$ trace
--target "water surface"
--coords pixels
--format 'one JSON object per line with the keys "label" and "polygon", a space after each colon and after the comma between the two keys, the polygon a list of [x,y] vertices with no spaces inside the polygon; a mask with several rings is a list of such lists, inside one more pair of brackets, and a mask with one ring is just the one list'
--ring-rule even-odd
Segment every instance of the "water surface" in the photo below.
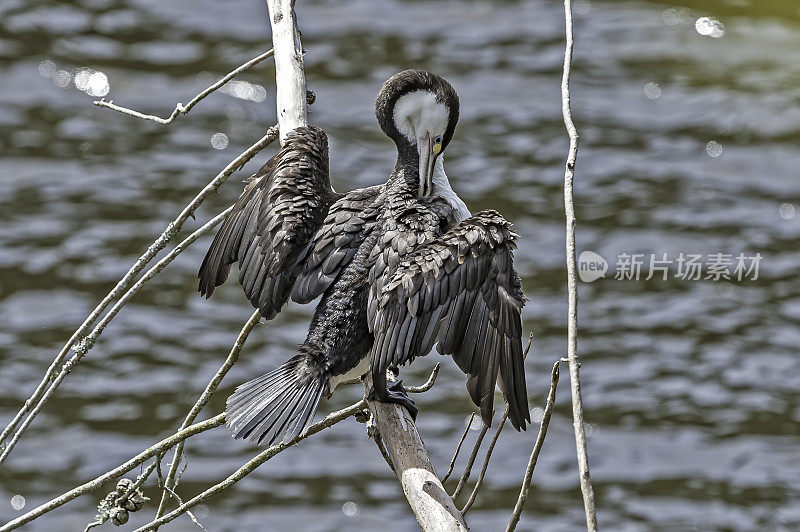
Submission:
{"label": "water surface", "polygon": [[[610,261],[608,278],[580,285],[580,349],[591,467],[604,531],[800,530],[800,357],[800,298],[796,276],[800,233],[800,10],[789,1],[577,1],[573,108],[582,139],[575,184],[579,251],[592,250]],[[103,78],[74,77],[83,68],[106,74],[108,99],[163,116],[215,79],[270,46],[265,6],[257,0],[208,1],[90,0],[71,2],[4,0],[0,10],[0,422],[9,420],[71,332],[190,198],[229,161],[274,123],[273,69],[269,60],[240,78],[248,83],[212,96],[169,127],[148,123],[91,106],[92,95],[105,92]],[[529,299],[524,326],[536,340],[527,366],[531,407],[543,406],[552,362],[565,354],[566,297],[561,186],[567,143],[561,120],[559,87],[563,49],[563,15],[559,2],[341,0],[298,3],[309,85],[318,95],[310,119],[330,135],[334,184],[339,191],[383,182],[393,163],[392,145],[380,134],[373,116],[374,95],[384,78],[405,67],[431,68],[449,79],[461,95],[462,117],[446,158],[451,182],[473,211],[494,207],[515,223],[522,237],[516,259]],[[125,308],[20,442],[0,475],[0,522],[19,515],[10,498],[23,495],[27,510],[121,462],[174,430],[226,354],[251,309],[234,282],[224,286],[210,302],[197,297],[195,276],[209,237],[187,250]],[[348,420],[278,457],[197,513],[208,530],[418,530],[397,482],[358,423]],[[562,379],[555,415],[535,475],[535,487],[518,530],[577,531],[583,524],[566,379]],[[757,281],[613,280],[619,254],[758,253],[764,256]],[[257,327],[206,414],[219,412],[234,386],[290,358],[305,332],[312,308],[292,305],[273,322]],[[438,384],[420,399],[419,429],[439,470],[443,472],[471,409],[462,374],[446,359]],[[478,532],[504,529],[538,425],[531,432],[505,432],[468,523]],[[257,452],[218,429],[192,440],[180,494],[187,498],[224,477]],[[82,530],[102,493],[82,498],[27,527],[31,530]],[[244,178],[274,152],[272,147],[230,180],[185,226],[192,230],[236,199]],[[720,38],[699,34],[695,21],[708,16],[725,25]],[[408,382],[423,381],[436,359],[432,355],[404,373]],[[360,393],[354,386],[322,405],[324,412],[352,403]],[[189,518],[180,518],[171,529],[196,530]],[[132,526],[146,523],[144,511],[131,517]]]}

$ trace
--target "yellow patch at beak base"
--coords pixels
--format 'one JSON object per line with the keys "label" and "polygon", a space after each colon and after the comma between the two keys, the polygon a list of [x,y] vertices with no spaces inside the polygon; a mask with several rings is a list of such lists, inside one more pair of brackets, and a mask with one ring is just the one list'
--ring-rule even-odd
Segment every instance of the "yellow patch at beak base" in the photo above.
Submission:
{"label": "yellow patch at beak base", "polygon": [[440,152],[442,148],[441,142],[436,144],[434,144],[432,149],[433,153],[438,155]]}

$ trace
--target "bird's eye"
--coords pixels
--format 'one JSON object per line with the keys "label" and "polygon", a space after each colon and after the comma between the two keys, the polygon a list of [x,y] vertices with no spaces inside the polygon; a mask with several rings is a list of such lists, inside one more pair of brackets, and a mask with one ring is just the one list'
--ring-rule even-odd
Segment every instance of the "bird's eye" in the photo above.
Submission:
{"label": "bird's eye", "polygon": [[438,154],[441,152],[442,148],[442,140],[441,136],[435,136],[433,140],[433,150],[434,154]]}

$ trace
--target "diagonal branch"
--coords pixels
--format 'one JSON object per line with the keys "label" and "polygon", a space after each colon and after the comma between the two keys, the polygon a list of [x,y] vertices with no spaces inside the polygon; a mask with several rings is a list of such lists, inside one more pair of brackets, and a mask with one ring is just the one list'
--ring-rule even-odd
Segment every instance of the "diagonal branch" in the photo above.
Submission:
{"label": "diagonal branch", "polygon": [[[211,380],[186,417],[179,430],[184,429],[193,423],[197,416],[208,402],[226,374],[235,364],[247,338],[252,330],[261,319],[260,311],[256,310],[245,324],[239,333],[226,360]],[[175,481],[185,442],[181,442],[175,447],[170,467],[164,485],[164,491],[155,518],[161,517],[166,509],[167,495],[167,490],[173,488],[177,485]],[[224,211],[223,215],[228,213]]]}
{"label": "diagonal branch", "polygon": [[[19,427],[0,455],[0,467],[8,456],[19,439],[66,375],[92,347],[97,337],[81,339],[112,301],[125,294],[136,276],[166,245],[180,230],[185,222],[203,202],[207,196],[215,192],[228,178],[233,172],[240,168],[254,156],[278,137],[277,127],[272,126],[263,137],[228,164],[211,182],[207,184],[166,228],[84,321],[62,348],[51,364],[37,388],[0,435],[0,445],[6,440],[27,414],[29,415]],[[66,360],[71,348],[76,352],[67,362]],[[98,329],[98,336],[105,326]]]}
{"label": "diagonal branch", "polygon": [[223,413],[203,422],[192,425],[150,447],[121,465],[86,483],[71,490],[43,504],[27,513],[0,527],[0,532],[7,532],[18,528],[44,514],[55,509],[80,496],[99,488],[136,467],[150,458],[159,455],[179,443],[192,436],[219,426],[225,423],[225,414]]}
{"label": "diagonal branch", "polygon": [[573,197],[573,180],[578,148],[578,134],[571,115],[569,84],[574,43],[572,17],[571,0],[564,0],[566,39],[561,89],[563,118],[570,140],[564,179],[564,196],[566,227],[566,256],[568,283],[568,344],[567,349],[570,377],[572,401],[573,423],[576,445],[580,483],[584,504],[588,532],[595,532],[597,528],[596,505],[589,471],[587,445],[584,428],[583,409],[579,376],[580,364],[577,351],[577,306],[578,302],[576,272],[575,229],[576,222]]}
{"label": "diagonal branch", "polygon": [[[400,481],[404,493],[414,513],[423,532],[466,532],[467,527],[462,516],[440,482],[415,425],[408,411],[396,404],[376,401],[368,401],[375,424],[382,437],[386,451],[392,462],[394,471]],[[372,387],[372,376],[368,371],[365,381],[365,391]],[[390,381],[394,376],[388,371]]]}
{"label": "diagonal branch", "polygon": [[284,450],[317,433],[339,422],[364,410],[367,405],[366,400],[362,399],[356,403],[336,412],[331,413],[320,421],[310,426],[306,432],[295,437],[288,442],[277,444],[268,448],[249,461],[232,474],[222,481],[182,504],[175,510],[135,530],[134,532],[144,532],[153,530],[164,524],[173,520],[201,502],[223,491],[251,473],[262,464]]}
{"label": "diagonal branch", "polygon": [[247,70],[256,65],[265,59],[273,55],[273,49],[270,50],[256,57],[241,65],[207,88],[198,94],[185,106],[181,103],[178,103],[170,116],[166,118],[162,118],[155,115],[149,115],[124,107],[114,104],[112,100],[106,101],[103,99],[92,102],[97,106],[106,108],[145,120],[154,121],[163,125],[166,125],[174,121],[179,114],[186,114],[199,102],[217,90],[243,71]]}
{"label": "diagonal branch", "polygon": [[547,433],[554,405],[556,394],[556,390],[559,378],[559,367],[561,360],[555,362],[551,374],[551,383],[540,427],[534,447],[531,453],[519,495],[507,527],[505,532],[513,532],[519,520],[530,489],[533,472],[538,460],[539,455]]}

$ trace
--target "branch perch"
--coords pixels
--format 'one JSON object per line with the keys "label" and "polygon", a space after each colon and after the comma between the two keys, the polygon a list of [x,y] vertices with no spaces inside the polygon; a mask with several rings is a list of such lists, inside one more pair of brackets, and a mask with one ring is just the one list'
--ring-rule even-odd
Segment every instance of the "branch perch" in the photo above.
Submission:
{"label": "branch perch", "polygon": [[[440,482],[415,425],[407,410],[395,404],[367,401],[376,426],[382,436],[386,451],[392,462],[394,470],[400,481],[405,495],[423,532],[464,532],[468,530],[463,517]],[[373,381],[368,373],[365,382],[365,389],[369,390]],[[392,378],[391,371],[388,376]]]}
{"label": "branch perch", "polygon": [[93,491],[136,467],[150,458],[159,455],[180,442],[194,435],[219,426],[225,423],[225,414],[223,413],[203,422],[195,424],[165,439],[145,450],[123,464],[86,483],[71,490],[43,504],[27,513],[0,527],[0,532],[6,532],[13,530],[62,505],[86,493]]}

